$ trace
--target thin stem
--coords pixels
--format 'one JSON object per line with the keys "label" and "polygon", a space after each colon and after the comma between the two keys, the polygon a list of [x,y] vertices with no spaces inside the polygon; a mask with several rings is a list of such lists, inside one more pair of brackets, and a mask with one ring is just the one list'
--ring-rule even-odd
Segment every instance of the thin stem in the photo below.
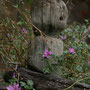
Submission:
{"label": "thin stem", "polygon": [[47,59],[47,64],[52,72],[54,72],[58,75],[60,76],[60,74],[58,74],[51,64],[50,64],[48,60]]}
{"label": "thin stem", "polygon": [[51,71],[53,71],[53,68],[50,64],[48,60],[47,59],[47,64]]}
{"label": "thin stem", "polygon": [[65,90],[69,90],[71,88],[77,83],[83,80],[90,78],[90,77],[87,77],[83,78],[73,83],[72,85],[65,89]]}

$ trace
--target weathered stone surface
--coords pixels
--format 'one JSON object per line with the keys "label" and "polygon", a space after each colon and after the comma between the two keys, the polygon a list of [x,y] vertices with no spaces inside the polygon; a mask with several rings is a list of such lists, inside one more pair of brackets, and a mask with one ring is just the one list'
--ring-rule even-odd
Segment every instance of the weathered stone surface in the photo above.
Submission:
{"label": "weathered stone surface", "polygon": [[57,31],[61,31],[66,25],[68,17],[68,12],[67,8],[65,4],[62,0],[35,0],[31,8],[31,18],[32,24],[33,24],[41,30],[45,32],[46,34],[49,33],[56,32]]}
{"label": "weathered stone surface", "polygon": [[[49,36],[45,37],[41,36],[35,37],[35,39],[31,42],[29,49],[30,49],[29,52],[29,56],[32,56],[30,57],[29,58],[29,66],[30,64],[29,68],[31,67],[32,69],[32,66],[35,70],[40,71],[42,72],[44,68],[46,65],[46,61],[42,60],[42,56],[39,52],[43,53],[45,49],[49,49],[50,48],[53,53],[53,55],[57,56],[61,56],[59,55],[63,54],[63,42],[59,39],[57,39],[58,34],[60,33],[65,26],[67,22],[68,16],[68,12],[67,8],[65,4],[62,0],[35,0],[32,5],[31,10],[31,20],[32,24],[33,24],[43,32]],[[50,58],[50,64],[53,63],[53,64],[57,64],[57,61],[53,61],[55,60],[52,58]],[[53,76],[55,73],[52,72]],[[59,73],[59,70],[55,70],[58,71]]]}
{"label": "weathered stone surface", "polygon": [[[59,39],[54,38],[50,37],[46,37],[40,36],[37,37],[33,40],[32,45],[28,45],[31,47],[28,47],[32,49],[29,50],[30,54],[29,56],[31,56],[31,58],[29,58],[29,65],[40,71],[43,71],[43,69],[46,65],[46,61],[42,60],[42,54],[41,56],[40,51],[43,55],[44,50],[47,49],[51,49],[51,50],[53,54],[53,55],[58,56],[62,55],[63,53],[63,42]],[[56,64],[57,62],[58,61],[54,61],[51,57],[50,60],[51,60],[50,63],[52,63]]]}

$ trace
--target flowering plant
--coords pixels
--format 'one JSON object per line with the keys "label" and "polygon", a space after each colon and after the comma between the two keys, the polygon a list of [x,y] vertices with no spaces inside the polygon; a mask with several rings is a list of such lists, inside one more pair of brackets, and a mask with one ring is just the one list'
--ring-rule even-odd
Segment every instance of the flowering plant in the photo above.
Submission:
{"label": "flowering plant", "polygon": [[75,54],[76,53],[74,49],[75,48],[69,48],[69,52],[72,54]]}
{"label": "flowering plant", "polygon": [[[62,55],[59,57],[55,57],[52,52],[52,54],[52,55],[49,56],[49,52],[51,54],[51,52],[50,52],[46,49],[44,52],[43,57],[45,57],[49,60],[46,60],[46,61],[48,64],[49,62],[48,67],[47,66],[44,70],[48,72],[51,72],[52,70],[56,71],[56,68],[59,68],[61,71],[60,77],[61,76],[68,79],[75,81],[79,79],[84,78],[87,76],[88,78],[90,66],[89,64],[90,56],[89,51],[89,47],[86,42],[82,41],[81,39],[84,33],[85,32],[87,31],[87,27],[84,25],[85,26],[80,26],[76,24],[71,25],[73,26],[67,28],[62,32],[60,34],[60,39],[62,39],[64,43],[64,50],[63,55]],[[53,66],[54,65],[50,64],[50,57],[51,56],[51,58],[56,59],[58,60],[58,64]],[[81,82],[90,83],[90,79],[86,80],[84,80]]]}
{"label": "flowering plant", "polygon": [[[60,36],[64,36],[68,37],[64,40],[63,39],[64,45],[64,52],[62,56],[60,57],[58,62],[59,62],[61,68],[62,74],[62,76],[68,79],[74,80],[75,81],[81,78],[83,78],[89,75],[89,68],[90,66],[88,65],[88,61],[90,57],[89,52],[89,47],[86,42],[81,40],[82,39],[84,34],[87,30],[87,26],[88,28],[87,24],[85,25],[83,25],[81,26],[75,23],[74,24],[67,28],[62,32],[61,31]],[[90,79],[86,80],[86,81],[84,80],[81,82],[85,82],[90,83]]]}
{"label": "flowering plant", "polygon": [[[45,49],[44,54],[42,56],[45,60],[47,63],[47,65],[45,69],[44,70],[45,72],[49,72],[53,70],[55,70],[54,67],[58,68],[62,71],[61,76],[71,80],[75,81],[79,79],[87,76],[90,75],[88,72],[90,68],[90,56],[89,51],[90,49],[87,43],[81,41],[81,39],[83,36],[83,35],[87,30],[87,25],[82,25],[82,26],[75,24],[73,24],[73,25],[67,28],[61,33],[60,34],[60,39],[62,39],[64,43],[64,51],[62,56],[60,57],[54,57],[52,51]],[[16,22],[12,20],[9,18],[7,18],[1,21],[0,19],[0,23],[0,54],[5,65],[9,67],[8,62],[14,62],[18,61],[19,62],[23,65],[27,64],[23,62],[26,62],[27,54],[27,47],[28,41],[29,41],[31,37],[33,37],[31,32],[30,23],[27,21],[31,21],[23,17],[22,18],[23,14],[21,13],[20,19],[21,19],[20,21]],[[15,83],[14,84],[13,84],[6,88],[11,90],[16,89],[20,89],[18,84],[16,84],[15,81],[16,81],[14,77],[16,76],[14,74],[13,76],[14,80],[11,80]],[[58,65],[55,65],[49,64],[50,58],[57,59],[58,61]],[[81,81],[90,84],[90,79],[86,80]],[[26,85],[28,84],[22,83],[22,86],[25,86],[25,88],[31,88]],[[25,0],[20,0],[20,4],[21,6],[21,2],[23,5]],[[26,0],[31,3],[32,0]],[[14,6],[14,7],[18,8],[18,5]],[[89,22],[88,25],[90,25]],[[31,83],[33,86],[32,82]],[[90,35],[89,36],[90,38]]]}
{"label": "flowering plant", "polygon": [[47,49],[45,49],[43,56],[43,57],[48,58],[49,58],[52,53],[52,52]]}
{"label": "flowering plant", "polygon": [[13,86],[9,85],[7,88],[7,90],[21,90],[21,88],[19,88],[19,84],[14,83],[14,85]]}

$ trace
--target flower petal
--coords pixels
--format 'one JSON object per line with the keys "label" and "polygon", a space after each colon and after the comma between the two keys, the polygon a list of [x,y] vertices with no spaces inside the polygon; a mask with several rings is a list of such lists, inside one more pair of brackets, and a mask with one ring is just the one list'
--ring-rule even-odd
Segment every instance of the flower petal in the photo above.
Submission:
{"label": "flower petal", "polygon": [[7,90],[14,90],[14,89],[10,84],[8,88],[7,86]]}

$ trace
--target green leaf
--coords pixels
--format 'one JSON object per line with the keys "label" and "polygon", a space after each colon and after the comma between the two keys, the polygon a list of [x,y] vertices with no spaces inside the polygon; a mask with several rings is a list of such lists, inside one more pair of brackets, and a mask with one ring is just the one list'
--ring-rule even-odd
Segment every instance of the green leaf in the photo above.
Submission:
{"label": "green leaf", "polygon": [[10,79],[9,81],[12,86],[15,82],[18,82],[17,78],[12,78],[14,79]]}
{"label": "green leaf", "polygon": [[88,35],[88,38],[90,38],[90,35]]}
{"label": "green leaf", "polygon": [[82,72],[82,67],[79,65],[77,65],[76,68],[78,72]]}
{"label": "green leaf", "polygon": [[[90,65],[87,66],[88,70],[90,70]],[[88,64],[90,63],[89,61]]]}
{"label": "green leaf", "polygon": [[21,86],[23,87],[27,84],[25,82],[20,82]]}
{"label": "green leaf", "polygon": [[86,18],[85,21],[86,23],[90,23],[89,22]]}
{"label": "green leaf", "polygon": [[26,85],[25,86],[25,90],[29,90],[32,89],[30,86]]}
{"label": "green leaf", "polygon": [[86,30],[86,26],[84,24],[81,28],[81,31],[85,31]]}
{"label": "green leaf", "polygon": [[34,88],[31,90],[36,90]]}
{"label": "green leaf", "polygon": [[33,86],[34,84],[32,80],[28,80],[27,83],[28,85]]}
{"label": "green leaf", "polygon": [[49,67],[45,67],[43,70],[44,73],[47,74],[45,73],[50,73],[51,71]]}
{"label": "green leaf", "polygon": [[69,54],[69,51],[64,51],[64,54]]}
{"label": "green leaf", "polygon": [[18,8],[18,5],[13,5],[13,7]]}
{"label": "green leaf", "polygon": [[16,56],[14,55],[12,55],[12,59],[15,60],[16,58]]}
{"label": "green leaf", "polygon": [[23,22],[20,21],[16,24],[19,25],[23,25]]}

